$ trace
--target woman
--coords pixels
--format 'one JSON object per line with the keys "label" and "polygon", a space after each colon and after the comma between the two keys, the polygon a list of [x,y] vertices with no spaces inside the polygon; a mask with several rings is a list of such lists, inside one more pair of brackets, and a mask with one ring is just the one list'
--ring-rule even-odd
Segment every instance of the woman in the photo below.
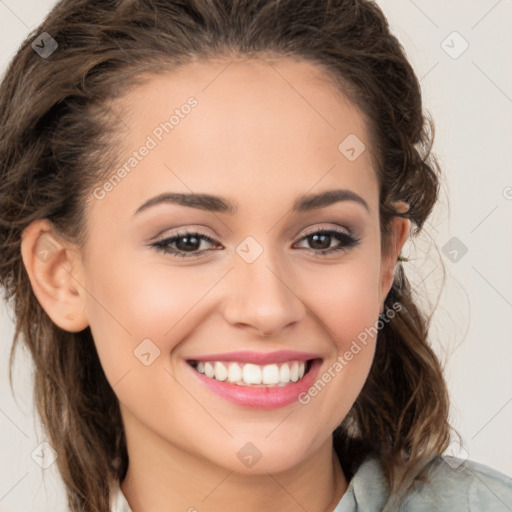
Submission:
{"label": "woman", "polygon": [[411,510],[506,509],[512,501],[512,483],[507,477],[473,462],[440,457],[449,443],[448,398],[441,368],[427,341],[428,320],[415,304],[402,267],[401,249],[409,236],[418,234],[437,200],[439,168],[430,150],[432,135],[422,111],[418,81],[378,7],[368,1],[191,1],[116,2],[62,1],[40,27],[45,34],[20,48],[1,86],[1,279],[16,314],[18,337],[30,350],[35,362],[35,396],[73,511],[256,510]]}

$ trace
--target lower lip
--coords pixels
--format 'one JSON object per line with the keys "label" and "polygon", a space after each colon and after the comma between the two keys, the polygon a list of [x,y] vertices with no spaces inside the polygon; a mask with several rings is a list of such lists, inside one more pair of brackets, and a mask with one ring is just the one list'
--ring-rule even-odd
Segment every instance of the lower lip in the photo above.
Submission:
{"label": "lower lip", "polygon": [[295,383],[291,383],[282,387],[258,387],[242,386],[235,384],[219,381],[208,377],[198,372],[188,364],[187,365],[197,378],[210,390],[219,396],[231,402],[241,406],[260,409],[274,409],[284,407],[292,404],[298,401],[298,396],[306,391],[313,383],[321,364],[321,360],[316,359],[311,362],[311,367],[304,377]]}

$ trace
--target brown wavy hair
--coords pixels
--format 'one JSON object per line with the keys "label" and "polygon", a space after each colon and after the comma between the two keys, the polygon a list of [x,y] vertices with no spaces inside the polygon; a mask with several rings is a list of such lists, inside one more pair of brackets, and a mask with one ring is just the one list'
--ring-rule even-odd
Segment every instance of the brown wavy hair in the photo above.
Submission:
{"label": "brown wavy hair", "polygon": [[[116,165],[116,141],[120,141],[115,115],[109,106],[146,74],[167,72],[198,59],[269,57],[299,59],[322,65],[339,88],[358,107],[368,122],[380,190],[380,216],[383,250],[387,250],[390,221],[398,214],[412,219],[413,236],[418,235],[438,198],[440,169],[431,150],[433,138],[432,123],[423,111],[419,83],[399,41],[391,34],[385,17],[375,2],[361,0],[65,0],[58,3],[41,25],[30,34],[13,58],[0,87],[0,282],[17,319],[9,369],[19,340],[27,346],[35,363],[34,392],[38,411],[51,443],[59,455],[57,462],[72,512],[108,512],[110,483],[123,480],[129,463],[119,404],[101,368],[89,327],[78,333],[67,332],[54,325],[36,299],[21,258],[20,244],[23,230],[35,219],[48,218],[57,232],[80,244],[85,240],[86,196]],[[449,442],[448,397],[441,367],[427,340],[430,319],[416,304],[400,261],[385,305],[399,303],[401,308],[379,333],[375,357],[367,382],[345,420],[334,432],[334,444],[349,478],[367,454],[378,457],[383,465],[391,496],[385,508],[391,511],[430,462],[444,450]],[[47,31],[59,45],[48,58],[41,58],[30,46],[36,35]],[[406,214],[398,213],[393,206],[394,201],[405,201],[410,207]]]}

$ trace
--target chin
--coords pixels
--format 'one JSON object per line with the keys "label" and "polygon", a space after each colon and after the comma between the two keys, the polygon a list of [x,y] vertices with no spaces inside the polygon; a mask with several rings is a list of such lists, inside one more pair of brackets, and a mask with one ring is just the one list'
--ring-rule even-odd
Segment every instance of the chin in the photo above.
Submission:
{"label": "chin", "polygon": [[232,440],[227,447],[216,446],[216,453],[211,453],[208,458],[213,464],[223,467],[227,470],[243,475],[265,475],[269,473],[274,474],[289,471],[305,462],[309,454],[319,449],[312,442],[300,441],[291,434],[287,437],[290,442],[285,444],[281,439],[272,440],[264,437],[260,438],[254,436],[251,441]]}

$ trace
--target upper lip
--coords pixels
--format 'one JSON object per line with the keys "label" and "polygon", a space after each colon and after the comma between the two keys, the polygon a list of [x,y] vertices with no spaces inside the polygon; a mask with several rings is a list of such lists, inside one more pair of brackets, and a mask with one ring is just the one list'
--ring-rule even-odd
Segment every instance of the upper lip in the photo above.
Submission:
{"label": "upper lip", "polygon": [[211,354],[189,358],[186,360],[198,362],[219,361],[230,362],[251,363],[261,365],[286,362],[291,361],[304,361],[322,358],[318,354],[293,351],[278,351],[266,353],[247,351],[238,351],[234,352],[217,354]]}

